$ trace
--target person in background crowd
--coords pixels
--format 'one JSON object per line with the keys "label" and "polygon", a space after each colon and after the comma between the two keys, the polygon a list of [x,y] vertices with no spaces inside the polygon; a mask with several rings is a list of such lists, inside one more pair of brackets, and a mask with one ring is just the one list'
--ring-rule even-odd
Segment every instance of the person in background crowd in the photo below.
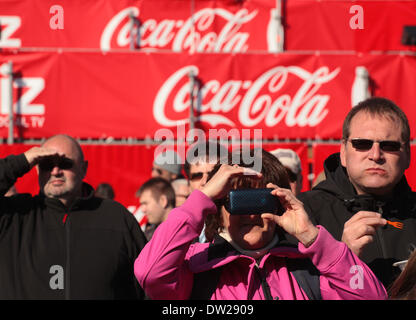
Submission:
{"label": "person in background crowd", "polygon": [[176,206],[181,206],[185,201],[188,197],[190,193],[189,181],[186,179],[176,179],[171,182],[171,184],[175,192],[176,204]]}
{"label": "person in background crowd", "polygon": [[291,189],[295,196],[301,192],[303,184],[303,179],[300,159],[298,155],[294,150],[288,149],[279,148],[272,151],[271,152],[287,169],[289,177]]}
{"label": "person in background crowd", "polygon": [[389,289],[388,294],[389,292],[389,298],[395,300],[416,300],[416,250],[413,250],[402,271],[398,278],[394,281]]}
{"label": "person in background crowd", "polygon": [[95,197],[93,188],[83,181],[87,171],[88,162],[84,160],[82,149],[76,140],[66,135],[57,135],[48,139],[39,147],[33,147],[19,155],[12,155],[0,160],[0,192],[5,193],[18,179],[35,167],[38,173],[40,193],[33,197],[29,194],[19,194],[12,197],[0,197],[0,299],[143,299],[145,295],[133,275],[133,262],[145,244],[146,240],[136,221],[126,208],[114,201]]}
{"label": "person in background crowd", "polygon": [[416,193],[412,192],[404,174],[410,163],[410,130],[407,118],[401,109],[388,99],[375,97],[363,101],[349,111],[344,121],[340,153],[333,154],[326,159],[324,166],[326,179],[312,190],[299,195],[299,199],[304,203],[305,209],[316,224],[323,225],[336,239],[341,240],[368,265],[387,288],[400,271],[392,264],[407,258],[409,247],[416,245]]}
{"label": "person in background crowd", "polygon": [[[184,176],[181,174],[182,166],[182,160],[178,154],[174,150],[168,149],[161,152],[155,157],[152,166],[151,177],[153,178],[160,177],[169,182],[171,182]],[[133,213],[136,219],[142,227],[143,230],[146,230],[151,233],[155,226],[152,226],[147,220],[147,216],[141,211],[140,207]],[[137,198],[137,191],[136,196]]]}
{"label": "person in background crowd", "polygon": [[[190,299],[235,300],[282,299],[286,300],[329,299],[386,299],[385,289],[368,267],[341,242],[337,241],[321,226],[314,226],[302,206],[290,190],[286,170],[271,153],[261,152],[262,169],[260,173],[245,167],[241,160],[235,164],[231,156],[229,162],[217,165],[212,172],[208,181],[200,190],[194,190],[183,205],[172,210],[167,219],[156,231],[153,237],[137,258],[135,264],[135,274],[150,299]],[[231,189],[262,188],[272,188],[271,194],[279,199],[285,210],[281,216],[270,213],[244,215],[230,215],[226,208],[227,196]],[[218,222],[216,226],[207,224],[207,229],[213,227],[212,241],[208,243],[193,243],[194,238],[201,232],[206,216],[211,216]],[[360,272],[360,288],[351,285],[351,268],[358,268]],[[287,233],[299,240],[299,246],[290,246],[284,241]]]}
{"label": "person in background crowd", "polygon": [[[227,159],[229,153],[227,148],[215,141],[208,140],[206,141],[198,141],[189,147],[186,154],[184,169],[186,175],[189,182],[190,192],[201,189],[207,181],[208,175],[221,158]],[[204,227],[198,239],[199,242],[206,242],[205,232],[204,234],[205,227]]]}
{"label": "person in background crowd", "polygon": [[189,147],[186,154],[184,169],[186,175],[189,181],[191,191],[202,188],[205,184],[209,173],[214,167],[221,157],[227,159],[228,155],[228,149],[216,141],[206,140],[208,141],[198,141]]}
{"label": "person in background crowd", "polygon": [[146,239],[150,240],[156,228],[164,221],[165,221],[170,211],[176,206],[175,199],[175,193],[170,183],[161,177],[157,177],[150,179],[143,184],[137,192],[137,196],[140,200],[140,210],[147,216],[148,224],[145,230]]}
{"label": "person in background crowd", "polygon": [[163,178],[169,182],[170,182],[176,179],[180,176],[182,168],[182,161],[179,156],[175,151],[171,150],[165,150],[157,155],[154,160],[152,168],[151,177],[159,177]]}
{"label": "person in background crowd", "polygon": [[106,199],[114,199],[115,195],[114,191],[111,185],[107,183],[100,183],[97,187],[95,191],[95,196],[98,197]]}

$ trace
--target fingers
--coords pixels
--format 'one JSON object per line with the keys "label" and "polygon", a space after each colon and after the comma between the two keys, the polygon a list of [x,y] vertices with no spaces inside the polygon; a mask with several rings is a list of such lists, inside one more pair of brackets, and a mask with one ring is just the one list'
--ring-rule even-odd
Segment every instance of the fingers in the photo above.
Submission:
{"label": "fingers", "polygon": [[304,209],[303,204],[293,193],[290,189],[281,188],[271,183],[267,184],[267,188],[273,188],[272,194],[278,197],[282,205],[285,209],[285,212],[281,215],[264,215],[265,218],[273,219],[275,222],[287,232],[297,238],[302,244],[309,244],[311,240],[316,238],[318,230],[310,220],[308,215]]}
{"label": "fingers", "polygon": [[40,147],[32,147],[31,149],[27,150],[24,154],[28,162],[31,167],[35,165],[39,162],[39,160],[45,157],[53,156],[57,155],[62,156],[64,155],[60,153],[57,150],[48,148]]}
{"label": "fingers", "polygon": [[[365,220],[369,219],[368,220],[373,222],[378,223],[385,221],[385,219],[381,218],[381,214],[371,211],[359,211],[351,217],[352,218],[345,223],[348,224],[352,224],[358,221]],[[386,222],[382,223],[384,225],[385,223]]]}
{"label": "fingers", "polygon": [[364,247],[370,243],[373,242],[374,238],[374,236],[372,235],[363,235],[363,236],[357,239],[353,242],[352,243],[351,247],[347,244],[348,247],[358,256],[360,256]]}
{"label": "fingers", "polygon": [[223,197],[227,194],[231,187],[230,182],[232,178],[239,176],[246,176],[255,179],[260,179],[262,176],[262,174],[252,169],[236,165],[232,165],[222,164],[217,173],[208,181],[200,191],[204,193],[213,200],[218,199]]}
{"label": "fingers", "polygon": [[355,234],[359,236],[364,234],[373,228],[385,225],[387,221],[378,213],[369,211],[360,211],[350,218],[344,225],[344,232],[346,230],[355,231]]}
{"label": "fingers", "polygon": [[274,189],[271,193],[276,196],[280,198],[279,199],[282,205],[286,208],[296,208],[303,207],[303,203],[299,200],[295,196],[290,189],[281,188],[271,183],[267,184],[268,189],[269,188],[274,188]]}
{"label": "fingers", "polygon": [[225,165],[223,164],[219,170],[219,173],[221,170],[222,174],[227,174],[227,177],[233,177],[237,176],[244,175],[250,176],[254,178],[261,178],[262,174],[250,168],[244,167],[242,167],[236,164],[234,165]]}
{"label": "fingers", "polygon": [[384,219],[383,219],[379,213],[368,211],[361,211],[356,214],[344,224],[344,228],[342,237],[342,241],[355,253],[360,256],[363,248],[369,243],[373,241],[375,233],[377,228],[386,224],[388,222]]}

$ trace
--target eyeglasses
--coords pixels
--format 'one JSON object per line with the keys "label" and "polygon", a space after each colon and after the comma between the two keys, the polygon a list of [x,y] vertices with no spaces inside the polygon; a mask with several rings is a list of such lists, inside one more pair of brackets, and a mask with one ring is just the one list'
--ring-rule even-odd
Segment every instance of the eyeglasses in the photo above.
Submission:
{"label": "eyeglasses", "polygon": [[379,143],[381,151],[382,150],[388,152],[396,152],[400,150],[402,145],[402,143],[398,141],[386,140],[380,141],[376,141],[368,139],[362,139],[359,138],[355,139],[351,139],[349,140],[354,148],[359,151],[367,151],[371,149],[374,143]]}
{"label": "eyeglasses", "polygon": [[68,158],[63,157],[65,158],[48,158],[44,159],[39,162],[39,168],[44,171],[50,171],[55,167],[57,167],[62,170],[67,170],[71,169],[74,165],[74,161]]}
{"label": "eyeglasses", "polygon": [[190,173],[190,178],[188,178],[192,181],[196,181],[201,180],[204,174],[203,172],[196,172],[191,174]]}
{"label": "eyeglasses", "polygon": [[162,169],[157,168],[153,167],[152,166],[152,171],[155,171],[159,174],[157,175],[162,175],[163,172]]}

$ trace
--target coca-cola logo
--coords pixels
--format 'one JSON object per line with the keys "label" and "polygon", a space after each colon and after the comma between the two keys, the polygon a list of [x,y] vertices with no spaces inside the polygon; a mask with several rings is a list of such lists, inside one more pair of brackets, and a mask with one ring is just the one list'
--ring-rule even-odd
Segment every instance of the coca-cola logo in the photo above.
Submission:
{"label": "coca-cola logo", "polygon": [[[134,29],[138,26],[132,23],[131,17],[139,18],[140,10],[136,7],[129,7],[122,10],[113,17],[108,23],[104,29],[100,41],[100,48],[105,51],[110,50],[114,44],[121,48],[129,46],[132,40],[132,32],[136,33],[134,39],[135,45],[141,48],[164,48],[179,52],[185,51],[206,52],[246,52],[248,49],[247,41],[250,35],[248,32],[240,32],[242,26],[250,21],[257,15],[258,11],[254,10],[250,12],[244,8],[232,13],[227,10],[220,8],[205,8],[195,12],[192,16],[185,20],[177,19],[163,19],[159,21],[155,19],[148,19],[140,22],[138,29]],[[221,25],[219,32],[214,32],[214,21],[216,26]]]}
{"label": "coca-cola logo", "polygon": [[[324,120],[328,113],[327,105],[330,98],[329,94],[319,94],[318,92],[321,87],[335,78],[340,73],[340,67],[330,71],[328,67],[323,66],[312,72],[297,66],[277,66],[266,71],[255,80],[227,80],[222,83],[218,80],[214,79],[205,82],[194,95],[198,97],[196,101],[199,115],[196,120],[208,123],[214,127],[219,125],[236,126],[235,122],[226,114],[238,107],[238,123],[244,127],[252,127],[258,125],[263,125],[267,127],[272,127],[282,122],[289,127],[297,126],[302,127],[306,126],[314,127]],[[189,109],[191,105],[190,83],[189,74],[199,75],[199,67],[190,64],[178,70],[170,76],[160,88],[155,98],[153,106],[153,117],[161,126],[170,127],[184,124],[189,122],[189,117],[173,118],[172,115],[179,114],[189,114]],[[296,80],[301,83],[291,96],[286,90],[288,82]]]}

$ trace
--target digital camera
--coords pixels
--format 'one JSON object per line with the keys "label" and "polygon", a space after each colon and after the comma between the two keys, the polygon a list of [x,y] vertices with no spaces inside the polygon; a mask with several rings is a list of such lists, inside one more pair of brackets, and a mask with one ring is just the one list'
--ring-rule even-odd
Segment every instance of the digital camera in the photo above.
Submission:
{"label": "digital camera", "polygon": [[232,215],[246,215],[253,214],[272,213],[277,215],[281,215],[284,213],[284,209],[280,202],[278,198],[270,193],[274,189],[268,188],[264,188],[260,189],[243,189],[231,190],[229,193],[229,197],[225,205],[226,210]]}

